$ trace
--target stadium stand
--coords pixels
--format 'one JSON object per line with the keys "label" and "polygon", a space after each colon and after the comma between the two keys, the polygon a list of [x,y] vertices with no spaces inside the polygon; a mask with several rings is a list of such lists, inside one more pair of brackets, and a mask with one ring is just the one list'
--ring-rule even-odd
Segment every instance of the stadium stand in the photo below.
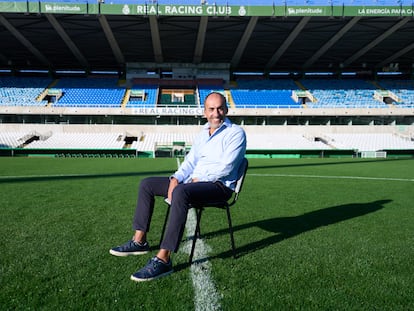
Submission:
{"label": "stadium stand", "polygon": [[330,133],[332,134],[326,135],[332,139],[330,143],[344,149],[349,148],[357,149],[359,152],[366,151],[396,150],[414,149],[414,142],[409,139],[408,137],[404,138],[391,133],[359,133],[355,134],[335,133]]}
{"label": "stadium stand", "polygon": [[24,136],[25,138],[26,133],[24,132],[18,132],[0,131],[0,147],[1,149],[10,148],[16,148],[22,145],[23,141]]}
{"label": "stadium stand", "polygon": [[377,81],[383,88],[392,92],[396,95],[398,99],[393,101],[393,103],[396,107],[407,108],[414,108],[414,80],[402,80],[396,79],[392,80],[388,79],[384,79]]}
{"label": "stadium stand", "polygon": [[120,107],[125,93],[125,88],[118,86],[118,78],[95,78],[91,77],[85,78],[70,78],[66,77],[58,80],[54,87],[62,92],[61,98],[52,105],[59,107]]}
{"label": "stadium stand", "polygon": [[48,101],[42,100],[36,100],[41,94],[48,86],[53,80],[49,78],[35,77],[24,77],[4,76],[0,76],[0,106],[46,106]]}
{"label": "stadium stand", "polygon": [[367,81],[358,79],[303,79],[301,82],[307,90],[308,88],[315,98],[315,102],[308,102],[309,107],[316,108],[325,108],[329,107],[336,108],[345,108],[349,107],[356,108],[386,108],[387,104],[374,99],[375,85],[371,84]]}
{"label": "stadium stand", "polygon": [[237,108],[301,108],[301,103],[293,101],[292,94],[293,91],[299,88],[293,81],[288,79],[270,80],[257,79],[253,80],[241,79],[237,81],[237,86],[229,91]]}
{"label": "stadium stand", "polygon": [[[134,84],[130,87],[120,86],[118,80],[114,78],[62,78],[54,81],[50,79],[38,77],[1,77],[0,105],[7,106],[33,106],[74,107],[95,108],[99,107],[112,108],[150,108],[167,106],[182,107],[197,107],[210,92],[215,91],[221,92],[228,100],[232,107],[253,109],[260,108],[388,108],[390,103],[397,108],[414,108],[414,82],[410,80],[388,80],[370,81],[358,79],[302,79],[295,82],[290,79],[239,79],[226,90],[222,84],[198,84],[196,89],[182,89],[168,88],[160,89],[158,84]],[[303,106],[301,100],[295,100],[292,95],[296,91],[301,91],[300,88],[308,90],[315,100],[306,100]],[[374,97],[380,89],[395,95],[396,99],[387,102]],[[58,93],[52,99],[53,91]]]}
{"label": "stadium stand", "polygon": [[26,146],[25,148],[30,149],[60,149],[64,148],[73,149],[79,149],[83,148],[90,149],[122,149],[125,143],[123,140],[119,140],[118,138],[121,134],[113,133],[61,133],[57,132],[44,139],[35,140]]}
{"label": "stadium stand", "polygon": [[[0,54],[0,149],[6,152],[1,155],[45,153],[86,154],[90,153],[164,156],[183,156],[193,140],[193,136],[204,122],[202,106],[205,97],[212,91],[222,92],[229,102],[231,119],[245,128],[248,135],[248,150],[263,154],[285,154],[321,156],[333,151],[344,151],[343,155],[358,156],[358,152],[394,151],[397,157],[405,153],[414,156],[414,89],[412,59],[412,15],[407,15],[413,4],[407,0],[395,2],[384,0],[288,0],[281,2],[266,0],[251,0],[241,4],[233,0],[205,1],[152,0],[148,1],[116,0],[108,1],[76,0],[38,1],[16,0],[19,4],[2,2],[2,50]],[[74,7],[54,3],[76,3]],[[176,6],[168,12],[164,6]]]}
{"label": "stadium stand", "polygon": [[308,149],[317,150],[326,150],[334,148],[326,144],[319,140],[315,141],[313,137],[308,137],[304,134],[290,133],[277,133],[275,134],[251,134],[247,137],[249,138],[247,148],[250,149],[264,149],[275,150],[279,149],[284,150],[304,150]]}
{"label": "stadium stand", "polygon": [[148,85],[150,84],[144,85],[134,84],[130,90],[128,98],[126,100],[126,108],[152,108],[156,107],[157,103],[158,85]]}
{"label": "stadium stand", "polygon": [[[116,154],[126,154],[134,156],[184,156],[191,146],[197,132],[198,127],[178,128],[151,126],[122,126],[114,128],[110,131],[96,127],[97,132],[92,133],[80,125],[76,127],[78,130],[84,128],[84,132],[68,132],[59,126],[45,125],[35,130],[19,131],[13,131],[9,129],[0,131],[0,149],[8,150],[14,148],[21,154],[74,154],[80,156],[88,156],[92,154],[98,154],[112,156]],[[414,138],[407,135],[395,133],[389,127],[383,127],[377,132],[378,128],[371,128],[372,133],[367,133],[365,127],[357,126],[347,127],[348,132],[337,133],[338,130],[345,131],[339,127],[333,127],[319,126],[311,128],[307,127],[302,128],[293,126],[285,127],[252,127],[245,127],[248,139],[247,149],[258,151],[252,154],[288,154],[320,156],[321,152],[332,152],[344,156],[359,156],[362,152],[375,151],[384,151],[401,155],[401,151],[414,150]],[[143,129],[140,134],[127,134],[126,128],[137,133],[139,128]],[[65,128],[70,129],[70,125],[65,125]],[[26,128],[31,129],[30,124]]]}

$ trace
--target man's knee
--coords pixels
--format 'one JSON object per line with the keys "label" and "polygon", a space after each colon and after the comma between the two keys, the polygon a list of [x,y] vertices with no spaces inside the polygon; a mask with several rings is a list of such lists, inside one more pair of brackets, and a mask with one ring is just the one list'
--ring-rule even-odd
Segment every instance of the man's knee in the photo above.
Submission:
{"label": "man's knee", "polygon": [[178,184],[174,189],[172,195],[173,200],[176,201],[184,202],[188,202],[189,194],[186,188],[189,188],[184,186],[186,185],[184,184]]}
{"label": "man's knee", "polygon": [[155,178],[153,177],[147,177],[143,179],[142,179],[140,183],[141,186],[145,187],[152,184],[153,183],[154,183]]}

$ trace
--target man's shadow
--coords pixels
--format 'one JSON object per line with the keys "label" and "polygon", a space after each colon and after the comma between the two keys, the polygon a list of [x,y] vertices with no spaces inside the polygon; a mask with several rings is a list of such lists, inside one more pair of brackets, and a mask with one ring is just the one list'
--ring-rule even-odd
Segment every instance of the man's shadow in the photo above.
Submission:
{"label": "man's shadow", "polygon": [[[281,217],[251,222],[233,227],[237,242],[237,231],[248,229],[254,227],[256,227],[276,234],[271,236],[242,246],[238,248],[236,244],[237,258],[244,255],[270,246],[281,241],[298,235],[321,227],[326,226],[348,220],[356,217],[360,217],[377,211],[383,208],[385,204],[389,203],[393,200],[380,200],[366,203],[354,203],[335,206],[322,209],[296,216],[288,217]],[[217,231],[208,233],[203,236],[208,238],[217,235],[228,234],[228,228]],[[230,250],[208,258],[226,258],[232,256],[232,251]],[[199,261],[204,261],[201,257]]]}

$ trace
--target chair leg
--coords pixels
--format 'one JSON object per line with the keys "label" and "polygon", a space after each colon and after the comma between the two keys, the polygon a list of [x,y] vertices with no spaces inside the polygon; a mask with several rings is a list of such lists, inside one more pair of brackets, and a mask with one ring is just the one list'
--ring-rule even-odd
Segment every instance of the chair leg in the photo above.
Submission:
{"label": "chair leg", "polygon": [[200,209],[196,209],[196,226],[193,238],[191,251],[190,254],[189,263],[191,266],[195,248],[196,242],[197,240],[200,236],[200,225],[201,217],[203,209],[201,207]]}
{"label": "chair leg", "polygon": [[162,230],[162,231],[159,244],[161,245],[162,241],[163,240],[166,227],[167,224],[170,211],[170,206],[168,203],[167,208],[166,215]]}
{"label": "chair leg", "polygon": [[236,252],[234,237],[233,233],[232,220],[231,222],[230,207],[228,206],[226,206],[227,217],[228,219],[229,231],[231,243],[232,251],[234,259],[235,259],[237,255]]}

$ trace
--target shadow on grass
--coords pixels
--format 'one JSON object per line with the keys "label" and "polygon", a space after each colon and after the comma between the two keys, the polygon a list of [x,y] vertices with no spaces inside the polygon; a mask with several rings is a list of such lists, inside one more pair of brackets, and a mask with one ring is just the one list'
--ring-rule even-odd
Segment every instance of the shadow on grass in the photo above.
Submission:
{"label": "shadow on grass", "polygon": [[170,176],[175,171],[171,170],[165,171],[154,171],[132,172],[117,173],[97,174],[60,174],[52,175],[26,176],[0,177],[0,183],[32,182],[37,182],[67,180],[87,179],[100,178],[112,178],[123,177],[146,176],[160,176],[158,175],[166,176]]}
{"label": "shadow on grass", "polygon": [[[344,221],[378,211],[383,208],[385,204],[392,202],[392,200],[379,200],[366,203],[355,203],[340,205],[314,211],[301,215],[290,217],[286,217],[274,218],[247,223],[233,227],[236,236],[238,231],[256,227],[266,231],[274,233],[274,235],[237,248],[237,257],[266,248],[281,241],[298,235],[315,229]],[[223,253],[207,258],[202,258],[197,261],[201,262],[207,259],[232,257],[232,254],[229,242],[229,250]],[[204,237],[211,237],[219,235],[228,234],[228,229],[221,230],[204,234]]]}

